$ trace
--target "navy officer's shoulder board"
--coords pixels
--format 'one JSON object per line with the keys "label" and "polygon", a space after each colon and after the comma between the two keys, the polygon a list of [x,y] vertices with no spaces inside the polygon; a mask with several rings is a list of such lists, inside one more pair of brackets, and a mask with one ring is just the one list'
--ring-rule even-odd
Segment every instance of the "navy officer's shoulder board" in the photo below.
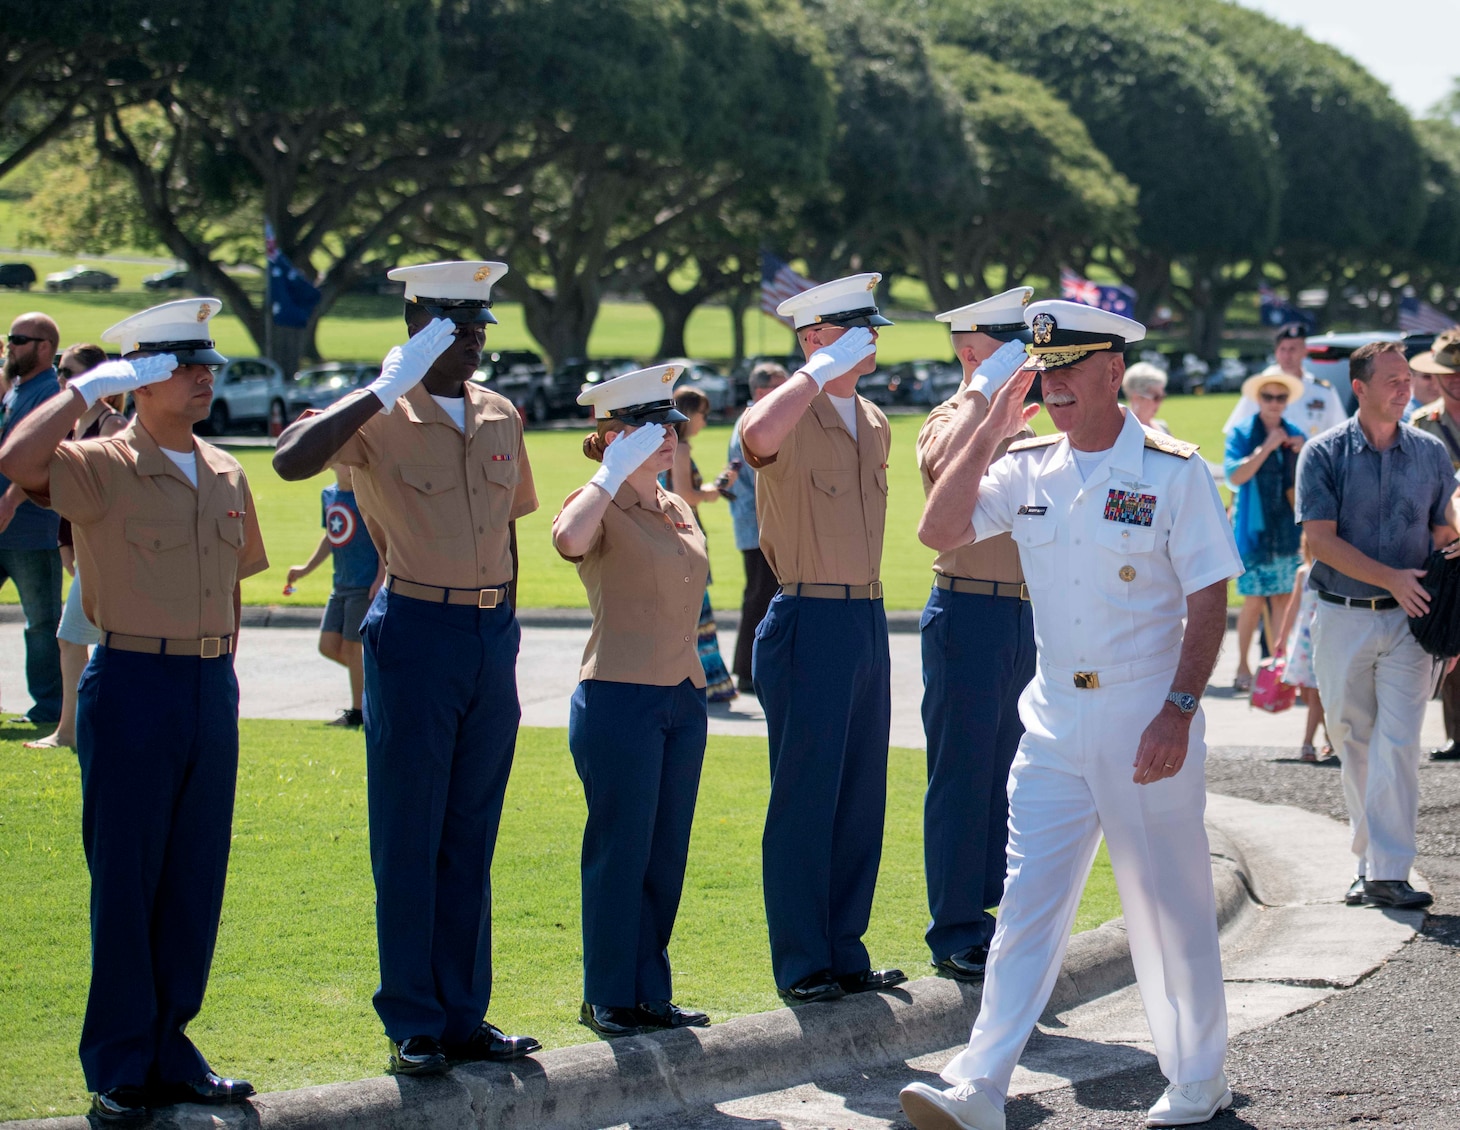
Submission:
{"label": "navy officer's shoulder board", "polygon": [[1148,430],[1145,432],[1144,447],[1148,449],[1155,450],[1187,460],[1199,450],[1199,445],[1194,443],[1179,440],[1165,434]]}
{"label": "navy officer's shoulder board", "polygon": [[1064,438],[1064,433],[1056,432],[1050,434],[1023,439],[1010,444],[1007,449],[1007,453],[1038,449],[1058,442]]}

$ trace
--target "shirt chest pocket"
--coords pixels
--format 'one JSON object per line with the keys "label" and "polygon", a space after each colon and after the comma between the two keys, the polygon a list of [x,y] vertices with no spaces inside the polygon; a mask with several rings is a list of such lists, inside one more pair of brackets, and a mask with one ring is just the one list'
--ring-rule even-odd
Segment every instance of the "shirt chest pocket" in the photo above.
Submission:
{"label": "shirt chest pocket", "polygon": [[489,458],[482,464],[490,521],[495,528],[504,528],[509,520],[516,487],[521,477],[516,461],[508,459]]}
{"label": "shirt chest pocket", "polygon": [[1097,547],[1096,581],[1100,590],[1118,597],[1128,597],[1146,587],[1153,579],[1154,557],[1157,535],[1155,529],[1130,524],[1102,521],[1095,531],[1094,540]]}
{"label": "shirt chest pocket", "polygon": [[193,526],[188,522],[151,520],[143,518],[129,518],[124,525],[124,535],[128,545],[128,561],[129,579],[132,589],[156,601],[185,601],[194,599],[197,579],[197,562],[190,550],[193,544]]}
{"label": "shirt chest pocket", "polygon": [[402,464],[398,469],[404,488],[401,493],[402,504],[407,522],[415,533],[428,537],[444,537],[456,534],[465,523],[465,516],[459,512],[459,495],[456,471],[451,466],[438,465]]}
{"label": "shirt chest pocket", "polygon": [[1054,584],[1057,525],[1047,516],[1016,515],[1010,532],[1012,538],[1019,547],[1020,561],[1026,583],[1032,588],[1044,588]]}

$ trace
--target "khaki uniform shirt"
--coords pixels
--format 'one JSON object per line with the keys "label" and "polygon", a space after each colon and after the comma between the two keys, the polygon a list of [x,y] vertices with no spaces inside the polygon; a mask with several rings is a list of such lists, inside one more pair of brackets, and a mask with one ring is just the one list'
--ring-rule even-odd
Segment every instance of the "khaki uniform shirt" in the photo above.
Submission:
{"label": "khaki uniform shirt", "polygon": [[51,461],[49,497],[35,498],[71,521],[85,616],[102,631],[157,638],[188,639],[231,635],[236,629],[233,596],[236,583],[267,568],[268,563],[249,486],[239,462],[221,450],[195,438],[197,489],[164,453],[138,420],[111,437],[61,443]]}
{"label": "khaki uniform shirt", "polygon": [[[984,540],[940,553],[935,560],[933,570],[946,576],[1010,583],[1022,583],[1024,579],[1017,546],[1008,533],[1001,533]],[[931,493],[934,481],[929,468],[931,448],[935,439],[952,425],[957,410],[964,402],[964,393],[960,392],[933,408],[919,433],[917,441],[917,457],[925,496]],[[1004,455],[1010,441],[1003,441],[996,450],[994,461]]]}
{"label": "khaki uniform shirt", "polygon": [[1412,426],[1437,438],[1444,444],[1455,468],[1460,471],[1460,422],[1445,411],[1445,401],[1440,399],[1415,412],[1409,422]]}
{"label": "khaki uniform shirt", "polygon": [[761,533],[761,548],[780,583],[820,583],[862,586],[879,580],[888,490],[887,465],[891,435],[885,415],[865,397],[856,397],[858,435],[854,441],[825,392],[820,392],[774,455],[762,457],[745,446],[745,458],[757,472],[757,510]]}
{"label": "khaki uniform shirt", "polygon": [[458,589],[476,589],[502,585],[513,579],[508,523],[537,510],[538,505],[519,415],[508,400],[469,381],[465,386],[466,422],[464,435],[420,384],[409,390],[389,415],[381,413],[368,420],[332,460],[355,468],[354,487],[360,509],[369,515],[387,543],[380,548],[390,575],[421,584]]}
{"label": "khaki uniform shirt", "polygon": [[706,542],[689,505],[681,498],[658,487],[655,506],[645,505],[635,488],[626,484],[615,495],[582,558],[574,559],[587,593],[594,620],[580,671],[580,679],[675,687],[687,678],[699,689],[707,685],[698,651],[698,624],[709,571]]}

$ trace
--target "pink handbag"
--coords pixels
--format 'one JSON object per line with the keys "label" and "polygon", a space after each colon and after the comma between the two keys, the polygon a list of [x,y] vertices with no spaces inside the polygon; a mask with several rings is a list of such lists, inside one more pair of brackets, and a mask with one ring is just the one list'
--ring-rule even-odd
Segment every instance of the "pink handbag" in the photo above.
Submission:
{"label": "pink handbag", "polygon": [[1250,699],[1251,706],[1273,713],[1283,712],[1293,706],[1296,699],[1298,687],[1283,683],[1282,678],[1286,663],[1285,656],[1278,655],[1262,661],[1258,667]]}

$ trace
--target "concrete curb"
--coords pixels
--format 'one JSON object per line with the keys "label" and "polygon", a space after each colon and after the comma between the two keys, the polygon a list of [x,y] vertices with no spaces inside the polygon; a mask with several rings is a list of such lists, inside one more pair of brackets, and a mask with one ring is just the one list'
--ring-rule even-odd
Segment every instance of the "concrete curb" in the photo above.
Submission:
{"label": "concrete curb", "polygon": [[[735,1019],[709,1027],[557,1049],[509,1065],[463,1064],[444,1077],[422,1080],[386,1077],[260,1095],[245,1106],[222,1108],[181,1106],[158,1112],[151,1125],[182,1130],[224,1127],[311,1130],[348,1126],[380,1130],[410,1130],[430,1126],[530,1126],[540,1130],[573,1130],[647,1120],[796,1085],[809,1079],[883,1067],[964,1043],[979,1008],[980,987],[926,976],[884,994],[868,993],[831,1004],[774,1011]],[[1045,1015],[1050,1016],[1129,985],[1135,980],[1122,919],[1073,936]],[[1209,825],[1219,924],[1225,931],[1253,906],[1241,847]],[[85,1130],[91,1123],[84,1117],[4,1123],[9,1130]]]}
{"label": "concrete curb", "polygon": [[[318,628],[323,610],[322,606],[245,605],[242,609],[242,627],[247,628]],[[519,623],[526,628],[568,628],[589,629],[592,623],[588,609],[562,608],[533,608],[521,610],[518,614]],[[914,634],[919,632],[920,610],[898,610],[887,612],[889,633]],[[0,624],[16,624],[25,622],[19,605],[0,605]],[[739,609],[714,612],[717,624],[731,627],[739,622]],[[1235,630],[1237,609],[1228,609],[1227,630]]]}

